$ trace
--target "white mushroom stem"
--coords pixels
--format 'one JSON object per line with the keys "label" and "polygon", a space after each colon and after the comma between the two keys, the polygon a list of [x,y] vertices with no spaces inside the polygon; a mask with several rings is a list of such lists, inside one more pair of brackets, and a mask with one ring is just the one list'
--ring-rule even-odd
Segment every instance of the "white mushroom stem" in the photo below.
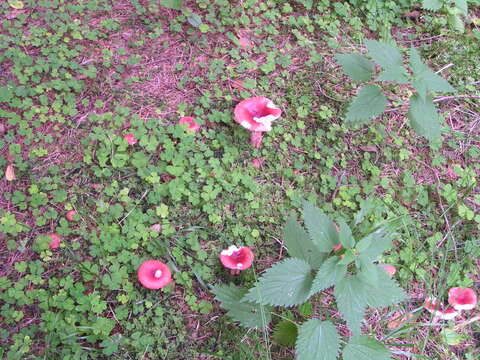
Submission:
{"label": "white mushroom stem", "polygon": [[252,131],[251,134],[251,145],[256,148],[260,148],[261,143],[263,139],[263,136],[262,132],[258,132]]}
{"label": "white mushroom stem", "polygon": [[159,268],[159,270],[156,270],[154,274],[154,277],[158,279],[159,278],[162,276],[162,272]]}

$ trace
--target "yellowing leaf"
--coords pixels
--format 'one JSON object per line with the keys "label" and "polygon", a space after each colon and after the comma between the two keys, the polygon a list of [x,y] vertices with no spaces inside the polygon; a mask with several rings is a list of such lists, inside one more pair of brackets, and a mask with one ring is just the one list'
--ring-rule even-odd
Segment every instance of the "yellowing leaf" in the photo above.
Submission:
{"label": "yellowing leaf", "polygon": [[24,8],[24,5],[22,1],[18,0],[7,0],[7,1],[12,8],[19,10]]}
{"label": "yellowing leaf", "polygon": [[7,166],[5,174],[5,177],[7,181],[12,181],[16,179],[13,165],[11,164]]}

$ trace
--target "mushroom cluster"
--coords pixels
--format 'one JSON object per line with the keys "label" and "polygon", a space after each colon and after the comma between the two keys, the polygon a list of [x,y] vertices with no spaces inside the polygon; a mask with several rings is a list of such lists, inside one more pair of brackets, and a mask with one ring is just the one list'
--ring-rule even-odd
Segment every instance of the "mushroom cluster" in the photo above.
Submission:
{"label": "mushroom cluster", "polygon": [[237,104],[234,110],[235,121],[247,130],[251,131],[251,145],[257,148],[260,147],[263,137],[263,132],[267,132],[271,130],[272,122],[280,117],[282,111],[269,99],[265,97],[253,97],[244,100]]}
{"label": "mushroom cluster", "polygon": [[436,298],[430,297],[425,300],[423,306],[426,310],[434,315],[436,319],[449,320],[453,319],[463,311],[466,310],[471,310],[477,306],[477,294],[470,288],[466,288],[454,287],[449,290],[448,295],[448,300],[449,306],[445,307],[442,303],[441,305]]}

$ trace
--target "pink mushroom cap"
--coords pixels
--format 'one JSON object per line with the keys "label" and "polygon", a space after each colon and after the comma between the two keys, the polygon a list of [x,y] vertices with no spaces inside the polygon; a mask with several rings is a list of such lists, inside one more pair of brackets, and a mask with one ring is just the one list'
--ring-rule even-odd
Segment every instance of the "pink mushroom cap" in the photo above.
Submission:
{"label": "pink mushroom cap", "polygon": [[53,233],[49,235],[52,240],[48,243],[48,245],[51,249],[55,249],[59,248],[61,241],[61,237],[57,234]]}
{"label": "pink mushroom cap", "polygon": [[234,110],[235,121],[248,130],[256,132],[266,132],[271,130],[271,122],[281,117],[281,109],[276,106],[271,100],[265,97],[253,97],[244,100],[237,104]]}
{"label": "pink mushroom cap", "polygon": [[137,143],[139,141],[135,138],[134,134],[130,133],[123,136],[123,138],[127,141],[129,145],[133,145]]}
{"label": "pink mushroom cap", "polygon": [[196,132],[200,129],[200,125],[195,122],[193,117],[189,116],[184,116],[186,117],[182,117],[179,121],[179,124],[187,124],[188,126],[188,128],[187,128],[189,131]]}
{"label": "pink mushroom cap", "polygon": [[171,280],[171,272],[167,265],[160,261],[156,260],[147,260],[140,265],[137,272],[138,279],[142,285],[146,288],[150,289],[155,290],[162,288],[168,284]]}
{"label": "pink mushroom cap", "polygon": [[231,245],[228,249],[222,250],[220,255],[220,259],[222,263],[226,268],[234,270],[244,270],[250,267],[252,263],[254,258],[253,253],[250,248],[246,247],[242,247],[238,248],[236,245]]}
{"label": "pink mushroom cap", "polygon": [[74,217],[77,213],[77,211],[73,210],[71,210],[66,213],[66,219],[71,222],[75,221]]}
{"label": "pink mushroom cap", "polygon": [[465,310],[471,310],[476,306],[477,302],[477,296],[475,292],[470,288],[464,288],[456,287],[450,289],[448,293],[449,296],[448,301],[451,306],[456,310],[460,311]]}
{"label": "pink mushroom cap", "polygon": [[446,307],[448,308],[441,312],[440,311],[439,317],[444,320],[451,320],[461,313],[452,307]]}

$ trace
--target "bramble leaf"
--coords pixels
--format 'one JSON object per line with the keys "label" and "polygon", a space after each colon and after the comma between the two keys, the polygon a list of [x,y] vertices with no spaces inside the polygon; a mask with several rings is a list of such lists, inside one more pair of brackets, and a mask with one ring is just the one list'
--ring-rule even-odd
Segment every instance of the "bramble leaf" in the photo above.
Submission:
{"label": "bramble leaf", "polygon": [[282,321],[276,325],[274,330],[272,336],[276,341],[278,343],[285,346],[290,347],[294,346],[297,339],[298,333],[298,329],[296,324],[290,321]]}
{"label": "bramble leaf", "polygon": [[347,272],[347,265],[338,263],[339,258],[337,256],[333,256],[324,262],[320,268],[313,281],[311,290],[309,295],[313,295],[329,287],[334,285],[344,278]]}
{"label": "bramble leaf", "polygon": [[414,78],[412,82],[412,86],[416,89],[422,100],[425,100],[428,91],[450,92],[454,92],[456,90],[445,79],[438,75],[434,72],[424,63],[423,63],[417,50],[413,46],[410,51],[410,65],[413,72]]}
{"label": "bramble leaf", "polygon": [[335,54],[334,56],[337,61],[341,66],[346,75],[348,75],[352,80],[360,82],[368,81],[372,77],[374,70],[374,64],[365,57],[359,54]]}
{"label": "bramble leaf", "polygon": [[384,307],[393,305],[408,298],[404,292],[392,278],[390,278],[386,271],[376,264],[375,269],[377,273],[376,277],[378,279],[375,285],[363,283],[365,300],[369,307],[374,308]]}
{"label": "bramble leaf", "polygon": [[309,235],[297,221],[293,215],[287,219],[284,230],[283,240],[290,256],[304,260],[310,264],[315,270],[321,265],[327,255],[321,252],[311,239]]}
{"label": "bramble leaf", "polygon": [[392,239],[385,228],[380,228],[359,240],[356,246],[356,250],[359,252],[360,256],[363,260],[371,262],[373,261],[387,250],[389,249],[392,243]]}
{"label": "bramble leaf", "polygon": [[437,11],[442,8],[443,4],[444,3],[440,0],[422,0],[422,8],[428,10],[433,11]]}
{"label": "bramble leaf", "polygon": [[340,243],[346,248],[351,248],[355,245],[355,241],[350,228],[346,222],[342,219],[341,218],[338,222],[339,226],[339,233]]}
{"label": "bramble leaf", "polygon": [[345,120],[347,122],[364,122],[376,117],[383,113],[387,105],[387,100],[378,86],[369,84],[360,89],[350,105]]}
{"label": "bramble leaf", "polygon": [[407,75],[403,63],[402,55],[397,47],[387,43],[375,40],[366,40],[365,43],[368,50],[368,55],[372,57],[375,62],[383,68],[383,72],[379,76],[378,81],[394,81],[400,83],[407,83],[408,81]]}
{"label": "bramble leaf", "polygon": [[381,343],[375,339],[369,337],[364,335],[351,337],[348,343],[343,350],[343,360],[391,360],[391,352]]}
{"label": "bramble leaf", "polygon": [[336,360],[339,352],[340,342],[339,336],[335,327],[331,322],[327,321],[322,322],[317,319],[313,318],[300,326],[296,346],[296,352],[298,360]]}
{"label": "bramble leaf", "polygon": [[416,133],[430,140],[440,137],[441,133],[440,117],[430,95],[427,95],[424,100],[417,94],[415,94],[410,97],[410,107],[408,112],[408,116],[412,127]]}
{"label": "bramble leaf", "polygon": [[271,322],[271,314],[269,309],[261,305],[242,301],[241,300],[248,291],[245,289],[239,288],[232,284],[227,285],[217,285],[212,288],[212,293],[216,295],[215,299],[221,302],[221,306],[226,310],[228,315],[234,320],[238,322],[244,327],[253,328],[257,327],[262,328],[266,327]]}
{"label": "bramble leaf", "polygon": [[295,258],[288,258],[266,270],[255,286],[248,291],[242,300],[250,301],[264,305],[285,306],[292,306],[300,304],[304,302],[308,299],[313,279],[311,272],[312,269],[308,263],[303,260]]}
{"label": "bramble leaf", "polygon": [[339,242],[338,237],[338,233],[334,225],[332,220],[319,209],[311,203],[304,201],[303,204],[303,210],[302,214],[309,235],[312,241],[320,252],[327,253],[331,252],[334,246],[338,245]]}
{"label": "bramble leaf", "polygon": [[460,10],[461,13],[466,16],[468,15],[468,5],[467,0],[454,0],[455,7],[459,10]]}
{"label": "bramble leaf", "polygon": [[360,281],[356,276],[348,275],[335,285],[334,292],[338,308],[350,329],[355,334],[360,334],[360,330],[361,322],[364,316],[365,310],[367,306],[367,302],[364,295],[364,288],[365,284]]}

